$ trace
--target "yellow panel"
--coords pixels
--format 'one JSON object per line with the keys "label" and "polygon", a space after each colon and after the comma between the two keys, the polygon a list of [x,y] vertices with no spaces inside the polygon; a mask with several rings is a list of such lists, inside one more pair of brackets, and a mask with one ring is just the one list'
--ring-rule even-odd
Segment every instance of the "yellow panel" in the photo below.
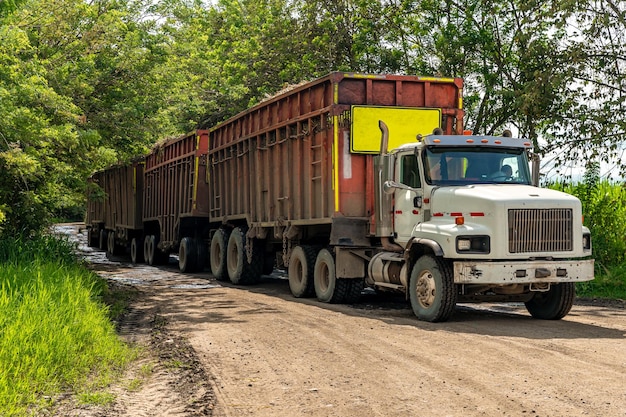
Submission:
{"label": "yellow panel", "polygon": [[379,126],[380,119],[389,127],[389,138],[388,149],[391,150],[403,144],[415,142],[417,134],[426,135],[432,133],[434,128],[441,127],[441,109],[419,108],[387,107],[352,106],[351,141],[351,153],[380,153],[381,133]]}

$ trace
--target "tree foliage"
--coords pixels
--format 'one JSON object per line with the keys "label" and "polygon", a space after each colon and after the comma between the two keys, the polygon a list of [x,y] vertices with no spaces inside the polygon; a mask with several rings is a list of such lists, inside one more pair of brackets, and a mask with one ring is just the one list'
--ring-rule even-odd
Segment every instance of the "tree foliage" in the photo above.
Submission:
{"label": "tree foliage", "polygon": [[145,152],[156,140],[200,127],[210,127],[286,87],[335,71],[455,76],[465,78],[466,127],[480,134],[496,134],[509,127],[534,141],[536,150],[557,154],[559,165],[572,160],[621,162],[626,136],[625,100],[626,6],[614,0],[503,0],[156,0],[149,2],[134,0],[12,0],[0,2],[0,220],[6,233],[30,233],[39,229],[51,216],[80,217],[86,177],[95,170]]}

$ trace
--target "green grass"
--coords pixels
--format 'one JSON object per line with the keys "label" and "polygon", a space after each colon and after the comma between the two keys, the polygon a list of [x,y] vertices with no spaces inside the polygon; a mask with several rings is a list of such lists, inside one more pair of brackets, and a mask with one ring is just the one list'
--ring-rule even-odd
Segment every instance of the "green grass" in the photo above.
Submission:
{"label": "green grass", "polygon": [[89,392],[96,391],[111,382],[127,362],[132,359],[132,350],[120,341],[108,316],[108,309],[100,300],[106,290],[106,283],[79,263],[73,254],[72,244],[54,237],[45,236],[25,241],[0,240],[0,416],[16,416],[32,414],[33,410],[50,406],[50,399],[62,392],[81,392],[85,398],[91,398]]}
{"label": "green grass", "polygon": [[626,187],[619,183],[614,183],[607,181],[601,181],[592,170],[585,178],[584,182],[575,184],[561,183],[553,184],[549,187],[572,194],[579,198],[582,204],[585,225],[590,229],[592,238],[593,255],[596,267],[594,281],[577,284],[577,295],[583,297],[617,299],[626,300]]}
{"label": "green grass", "polygon": [[621,264],[596,273],[594,281],[578,283],[576,287],[578,297],[613,299],[626,300],[626,264]]}

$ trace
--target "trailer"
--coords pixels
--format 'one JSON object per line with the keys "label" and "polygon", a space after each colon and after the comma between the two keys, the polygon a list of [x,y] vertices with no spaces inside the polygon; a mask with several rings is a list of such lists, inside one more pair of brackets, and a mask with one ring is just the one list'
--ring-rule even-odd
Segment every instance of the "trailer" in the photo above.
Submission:
{"label": "trailer", "polygon": [[355,262],[349,248],[372,248],[376,224],[375,214],[374,157],[380,150],[379,118],[384,118],[393,134],[392,145],[399,146],[441,127],[447,134],[462,133],[462,79],[390,75],[369,75],[345,73],[335,73],[297,87],[260,104],[211,129],[209,135],[210,220],[213,228],[217,222],[220,228],[213,230],[210,251],[212,273],[219,279],[229,279],[237,284],[258,282],[262,259],[276,258],[278,267],[289,267],[290,283],[294,296],[312,295],[312,267],[320,251],[328,262],[336,262],[336,280],[318,291],[318,297],[325,301],[349,301],[360,294],[362,282],[366,270]]}
{"label": "trailer", "polygon": [[96,246],[112,255],[121,253],[126,249],[130,249],[133,262],[140,262],[143,257],[143,249],[140,244],[143,227],[142,217],[143,199],[144,159],[140,158],[127,165],[117,165],[93,174],[88,181],[87,212],[86,222],[88,230],[88,241],[90,246]]}
{"label": "trailer", "polygon": [[204,268],[209,219],[209,192],[207,176],[208,131],[198,130],[191,133],[157,143],[145,159],[145,184],[143,198],[143,251],[146,262],[151,265],[166,263],[170,253],[179,253],[179,266],[182,272],[200,271]]}

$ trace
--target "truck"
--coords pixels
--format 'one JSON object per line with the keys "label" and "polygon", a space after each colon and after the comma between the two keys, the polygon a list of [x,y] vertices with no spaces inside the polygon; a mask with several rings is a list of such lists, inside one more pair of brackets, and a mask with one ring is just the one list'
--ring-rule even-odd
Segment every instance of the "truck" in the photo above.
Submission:
{"label": "truck", "polygon": [[[325,303],[355,303],[365,287],[404,294],[418,320],[437,322],[448,320],[459,302],[523,302],[533,318],[560,319],[570,311],[575,297],[575,282],[593,280],[590,231],[582,225],[581,202],[571,195],[539,187],[539,163],[530,142],[507,133],[500,136],[469,135],[463,130],[462,79],[455,78],[362,74],[338,72],[289,89],[207,130],[206,153],[195,148],[194,170],[170,174],[195,197],[184,197],[199,207],[195,212],[179,208],[180,193],[160,185],[160,200],[171,203],[170,223],[157,215],[147,215],[144,197],[143,235],[146,259],[150,259],[152,247],[179,253],[180,271],[201,269],[207,262],[214,278],[238,284],[254,284],[274,268],[286,269],[290,292],[296,297],[314,297]],[[174,152],[162,161],[182,159],[182,152]],[[144,185],[147,193],[149,167],[146,161]]]}

